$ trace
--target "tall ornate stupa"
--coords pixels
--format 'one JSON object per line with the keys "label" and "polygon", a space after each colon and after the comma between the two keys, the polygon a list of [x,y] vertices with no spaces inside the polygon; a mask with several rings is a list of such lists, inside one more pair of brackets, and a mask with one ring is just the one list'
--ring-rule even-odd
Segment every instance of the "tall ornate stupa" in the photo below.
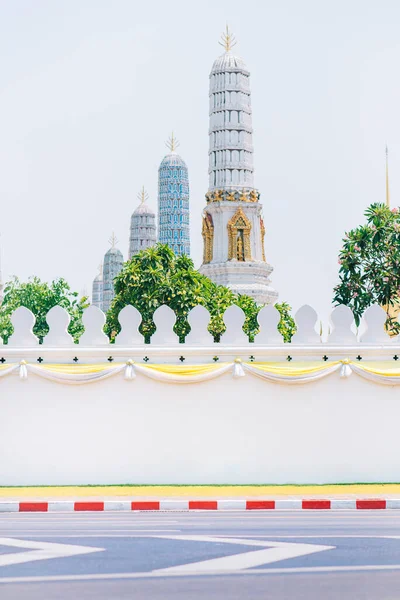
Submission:
{"label": "tall ornate stupa", "polygon": [[152,246],[156,243],[156,235],[155,214],[148,205],[147,202],[149,197],[144,187],[138,195],[138,199],[140,200],[140,204],[133,213],[131,217],[129,249],[129,259],[140,251]]}
{"label": "tall ornate stupa", "polygon": [[209,190],[206,196],[207,205],[204,211],[202,231],[204,245],[203,262],[200,271],[218,284],[227,286],[237,293],[250,295],[259,303],[274,303],[279,295],[271,286],[269,277],[274,268],[265,260],[264,241],[265,230],[259,192],[254,188],[253,173],[252,111],[251,107],[250,74],[243,60],[232,53],[232,47],[237,43],[227,27],[220,43],[225,49],[224,54],[215,60],[210,74],[209,181]]}
{"label": "tall ornate stupa", "polygon": [[103,266],[101,263],[99,266],[99,273],[93,281],[92,286],[92,304],[103,310]]}
{"label": "tall ornate stupa", "polygon": [[177,255],[185,254],[190,255],[189,210],[189,187],[188,170],[185,162],[176,151],[179,144],[173,133],[167,143],[170,153],[165,156],[162,161],[159,168],[159,196],[158,200],[159,208],[159,227],[158,238],[160,243],[167,244],[172,248]]}
{"label": "tall ornate stupa", "polygon": [[109,241],[111,245],[111,247],[106,253],[104,257],[103,272],[103,304],[102,308],[103,312],[107,312],[115,295],[113,281],[122,269],[124,260],[121,251],[115,246],[118,242],[114,234],[113,234]]}

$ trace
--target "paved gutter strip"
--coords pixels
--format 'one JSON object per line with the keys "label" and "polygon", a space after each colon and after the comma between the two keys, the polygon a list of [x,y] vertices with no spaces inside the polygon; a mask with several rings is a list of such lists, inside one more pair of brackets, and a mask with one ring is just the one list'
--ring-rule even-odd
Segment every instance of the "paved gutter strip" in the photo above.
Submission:
{"label": "paved gutter strip", "polygon": [[164,499],[148,501],[134,500],[123,500],[87,501],[83,500],[75,501],[18,501],[0,502],[0,512],[67,512],[150,511],[201,511],[208,510],[212,511],[241,510],[358,510],[393,510],[400,509],[400,499],[365,498],[359,499],[308,499],[302,499],[252,500],[240,499],[196,500],[182,500]]}

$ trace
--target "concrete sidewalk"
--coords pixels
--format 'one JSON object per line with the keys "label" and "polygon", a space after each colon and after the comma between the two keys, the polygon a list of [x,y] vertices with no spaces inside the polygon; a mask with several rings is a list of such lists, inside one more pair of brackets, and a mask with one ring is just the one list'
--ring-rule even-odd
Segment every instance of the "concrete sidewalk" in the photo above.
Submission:
{"label": "concrete sidewalk", "polygon": [[243,509],[249,510],[262,509],[328,509],[343,508],[354,509],[367,508],[371,509],[400,508],[400,484],[353,484],[351,485],[312,485],[300,486],[294,485],[274,486],[112,486],[18,487],[0,488],[0,511],[27,512],[73,511],[134,510],[210,510]]}
{"label": "concrete sidewalk", "polygon": [[340,485],[328,484],[324,485],[231,485],[222,486],[218,485],[194,485],[182,486],[174,485],[146,486],[129,485],[113,486],[68,486],[0,487],[0,501],[6,500],[13,501],[32,501],[44,499],[51,501],[64,499],[96,501],[139,499],[149,501],[154,501],[162,499],[180,500],[196,498],[207,499],[260,499],[271,500],[279,498],[297,499],[302,498],[336,498],[340,499],[373,498],[400,498],[400,484],[348,484]]}

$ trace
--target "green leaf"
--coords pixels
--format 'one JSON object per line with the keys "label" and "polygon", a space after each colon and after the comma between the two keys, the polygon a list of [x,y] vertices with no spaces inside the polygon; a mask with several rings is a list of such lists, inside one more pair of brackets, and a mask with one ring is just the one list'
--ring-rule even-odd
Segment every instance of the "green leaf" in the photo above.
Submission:
{"label": "green leaf", "polygon": [[[209,279],[195,270],[193,262],[188,256],[178,256],[166,245],[158,244],[140,252],[127,262],[114,281],[115,297],[107,314],[105,330],[109,337],[120,330],[118,315],[121,309],[128,304],[133,305],[142,314],[141,332],[147,343],[156,329],[152,318],[155,309],[165,303],[175,311],[177,318],[174,330],[181,342],[191,330],[186,317],[191,309],[199,303],[207,308],[211,316],[209,330],[217,342],[225,329],[223,315],[226,309],[233,304],[240,306],[245,313],[246,317],[243,329],[252,341],[258,332],[257,315],[261,307],[252,298],[242,295],[237,296],[228,288],[216,285]],[[290,341],[295,329],[294,321],[290,315],[290,307],[283,302],[279,329],[286,341]]]}

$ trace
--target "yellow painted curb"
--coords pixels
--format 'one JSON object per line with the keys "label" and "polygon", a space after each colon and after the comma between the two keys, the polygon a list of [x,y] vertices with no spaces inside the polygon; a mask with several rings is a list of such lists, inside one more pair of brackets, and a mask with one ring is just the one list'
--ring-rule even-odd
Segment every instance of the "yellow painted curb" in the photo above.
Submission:
{"label": "yellow painted curb", "polygon": [[190,497],[194,498],[203,497],[257,497],[268,496],[272,497],[291,496],[308,496],[323,497],[357,495],[367,495],[372,496],[386,494],[400,494],[400,484],[350,484],[348,485],[285,485],[281,486],[277,485],[253,486],[249,485],[225,486],[136,486],[90,486],[82,487],[78,486],[46,487],[8,487],[0,488],[0,499],[15,497],[21,498],[25,497],[36,498],[52,497],[67,498],[120,496],[133,497],[156,497],[160,498],[175,497]]}

